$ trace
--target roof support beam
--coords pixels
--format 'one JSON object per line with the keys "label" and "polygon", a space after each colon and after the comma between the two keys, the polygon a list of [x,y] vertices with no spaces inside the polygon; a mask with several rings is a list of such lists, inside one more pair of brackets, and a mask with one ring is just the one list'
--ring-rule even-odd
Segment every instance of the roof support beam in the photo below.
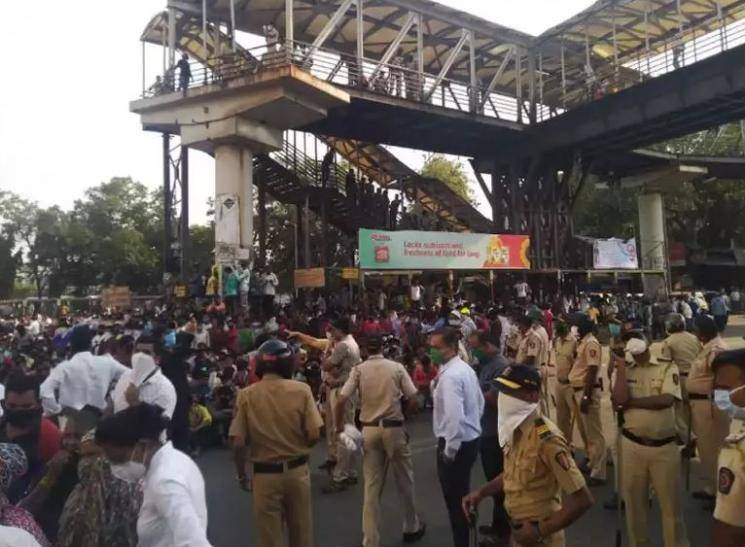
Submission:
{"label": "roof support beam", "polygon": [[445,77],[452,66],[457,56],[459,55],[469,36],[468,31],[462,29],[462,34],[460,39],[454,48],[452,49],[450,54],[431,87],[425,94],[424,99],[426,103]]}
{"label": "roof support beam", "polygon": [[315,52],[319,48],[323,45],[326,40],[334,31],[341,22],[349,8],[353,4],[354,0],[344,0],[335,13],[331,17],[325,26],[317,36],[304,58],[306,62]]}
{"label": "roof support beam", "polygon": [[294,48],[294,0],[285,0],[285,31],[286,51],[292,52]]}
{"label": "roof support beam", "polygon": [[415,22],[417,17],[416,13],[410,13],[401,29],[393,41],[392,41],[372,73],[370,77],[370,81],[374,81],[377,75],[383,66],[388,64],[391,59],[397,52],[402,42]]}
{"label": "roof support beam", "polygon": [[488,86],[484,93],[482,100],[482,108],[487,100],[487,99],[497,86],[515,51],[515,47],[513,45],[507,52],[504,57],[497,71]]}

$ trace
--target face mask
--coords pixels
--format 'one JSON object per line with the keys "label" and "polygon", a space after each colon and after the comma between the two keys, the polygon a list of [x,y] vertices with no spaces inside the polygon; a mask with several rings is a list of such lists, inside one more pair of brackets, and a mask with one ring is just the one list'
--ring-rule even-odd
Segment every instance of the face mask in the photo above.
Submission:
{"label": "face mask", "polygon": [[714,391],[714,402],[719,409],[733,419],[745,420],[745,408],[738,406],[732,402],[731,397],[734,394],[745,389],[745,384],[735,389],[731,392],[725,389],[718,389]]}
{"label": "face mask", "polygon": [[439,365],[441,364],[446,360],[441,350],[436,348],[432,347],[429,351],[430,358],[433,363]]}
{"label": "face mask", "polygon": [[511,442],[514,431],[538,408],[538,403],[532,403],[501,393],[498,395],[498,433],[500,446],[503,448]]}
{"label": "face mask", "polygon": [[5,416],[8,423],[14,427],[23,428],[31,427],[40,421],[42,410],[41,408],[27,409],[9,409],[5,409]]}
{"label": "face mask", "polygon": [[133,483],[139,482],[145,475],[147,470],[144,464],[139,462],[129,461],[122,464],[111,464],[110,466],[112,474],[115,477],[126,482]]}
{"label": "face mask", "polygon": [[481,364],[487,360],[488,360],[488,357],[484,351],[478,348],[474,348],[472,352],[474,358]]}

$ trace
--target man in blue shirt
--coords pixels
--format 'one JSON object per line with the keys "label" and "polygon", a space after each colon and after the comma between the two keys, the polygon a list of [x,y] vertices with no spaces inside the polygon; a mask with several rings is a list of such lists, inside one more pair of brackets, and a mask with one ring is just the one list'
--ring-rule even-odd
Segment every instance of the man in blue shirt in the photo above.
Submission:
{"label": "man in blue shirt", "polygon": [[469,547],[469,523],[461,507],[461,500],[470,490],[470,480],[471,470],[478,454],[481,431],[481,418],[484,407],[484,396],[473,368],[458,357],[460,333],[457,329],[447,327],[434,332],[430,339],[430,354],[433,362],[441,366],[433,391],[433,431],[438,440],[437,459],[438,476],[448,510],[455,547]]}
{"label": "man in blue shirt", "polygon": [[726,328],[728,321],[728,317],[730,309],[725,290],[722,289],[721,293],[713,298],[711,302],[710,308],[719,332],[722,333]]}

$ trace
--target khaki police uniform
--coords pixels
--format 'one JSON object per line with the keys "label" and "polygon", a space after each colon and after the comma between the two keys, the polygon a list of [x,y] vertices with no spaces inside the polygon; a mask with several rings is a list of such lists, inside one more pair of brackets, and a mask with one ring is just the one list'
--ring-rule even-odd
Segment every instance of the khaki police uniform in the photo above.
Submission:
{"label": "khaki police uniform", "polygon": [[718,486],[716,506],[714,514],[715,519],[731,526],[745,528],[745,476],[745,420],[733,420],[730,434],[725,440],[719,456],[718,469]]}
{"label": "khaki police uniform", "polygon": [[[562,494],[570,495],[586,487],[584,478],[574,462],[568,445],[555,424],[535,413],[525,420],[515,431],[511,442],[504,448],[505,462],[503,475],[505,499],[505,507],[511,520],[515,522],[540,522],[561,509]],[[545,538],[541,544],[553,547],[562,547],[566,544],[563,530]],[[516,547],[520,546],[513,542]]]}
{"label": "khaki police uniform", "polygon": [[515,358],[517,354],[523,338],[522,334],[517,326],[511,324],[509,331],[505,337],[506,349],[507,349],[506,354],[508,357]]}
{"label": "khaki police uniform", "polygon": [[678,367],[681,379],[682,402],[676,406],[676,419],[678,426],[678,433],[681,439],[686,443],[690,442],[689,434],[692,430],[691,417],[691,412],[686,384],[692,364],[702,349],[701,343],[696,336],[689,332],[684,331],[671,334],[664,340],[661,350],[662,359],[673,361]]}
{"label": "khaki police uniform", "polygon": [[565,439],[571,444],[573,437],[573,419],[575,406],[574,391],[569,380],[569,375],[575,359],[577,346],[577,339],[570,333],[565,338],[557,337],[554,341],[554,346],[557,382],[555,388],[555,394],[557,414],[557,424]]}
{"label": "khaki police uniform", "polygon": [[532,357],[535,358],[533,367],[540,369],[547,351],[544,347],[544,343],[539,333],[531,327],[526,332],[520,339],[515,360],[516,364],[525,364],[528,359]]}
{"label": "khaki police uniform", "polygon": [[[569,376],[569,380],[574,393],[576,408],[580,424],[585,433],[587,445],[586,450],[589,461],[591,477],[601,480],[606,480],[607,454],[605,438],[603,432],[600,413],[601,387],[599,383],[602,351],[600,343],[592,333],[584,335],[577,348],[577,354]],[[592,390],[587,414],[582,414],[579,410],[584,394],[585,382],[591,366],[597,368],[596,383]]]}
{"label": "khaki police uniform", "polygon": [[[336,462],[332,475],[335,482],[342,482],[357,475],[354,464],[354,457],[340,443],[336,431],[344,426],[336,427],[334,410],[338,401],[338,395],[341,388],[348,379],[352,368],[361,362],[359,346],[351,335],[347,335],[340,341],[335,344],[331,354],[326,360],[334,366],[327,377],[327,388],[325,404],[325,419],[328,450],[328,459]],[[356,399],[352,398],[345,406],[344,419],[344,424],[354,424],[354,417],[356,409]]]}
{"label": "khaki police uniform", "polygon": [[[621,492],[626,505],[626,518],[630,547],[650,547],[648,523],[650,485],[652,486],[659,501],[665,547],[685,547],[689,545],[686,530],[682,518],[682,506],[679,487],[681,471],[680,454],[676,444],[677,432],[674,407],[659,410],[653,410],[632,408],[624,411],[624,423],[621,446]],[[678,400],[682,399],[678,367],[673,362],[661,363],[654,359],[646,364],[631,363],[626,365],[626,375],[631,398],[636,399],[669,394]]]}
{"label": "khaki police uniform", "polygon": [[415,505],[414,478],[412,457],[404,424],[404,417],[401,406],[401,397],[414,398],[418,392],[405,368],[401,364],[386,359],[380,354],[371,356],[368,360],[353,368],[349,378],[341,390],[341,395],[348,398],[360,393],[360,414],[364,445],[363,467],[364,481],[363,522],[363,547],[378,547],[380,543],[380,501],[387,470],[391,468],[403,505],[404,533],[414,533],[419,530],[420,524]]}
{"label": "khaki police uniform", "polygon": [[729,418],[717,408],[712,399],[714,376],[711,365],[717,354],[727,349],[726,343],[718,336],[703,346],[701,351],[692,364],[687,383],[687,387],[691,410],[692,428],[697,440],[697,448],[701,461],[701,467],[703,490],[708,493],[714,495],[716,491],[717,458],[725,438],[729,431]]}
{"label": "khaki police uniform", "polygon": [[253,471],[253,489],[255,522],[261,547],[284,547],[283,518],[287,524],[290,547],[313,547],[313,533],[310,482],[310,475],[307,463],[311,447],[310,437],[322,427],[323,421],[317,409],[309,386],[300,382],[284,379],[274,374],[265,374],[261,381],[240,391],[237,397],[235,415],[229,431],[230,436],[248,443],[249,457]]}

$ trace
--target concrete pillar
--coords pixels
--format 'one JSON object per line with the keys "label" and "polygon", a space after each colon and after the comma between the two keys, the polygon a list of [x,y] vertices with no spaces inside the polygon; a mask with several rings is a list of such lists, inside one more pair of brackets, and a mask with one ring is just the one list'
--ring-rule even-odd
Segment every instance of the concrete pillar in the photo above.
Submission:
{"label": "concrete pillar", "polygon": [[241,259],[248,259],[253,240],[253,153],[247,148],[231,144],[218,144],[214,151],[216,171],[215,184],[216,260],[223,263]]}
{"label": "concrete pillar", "polygon": [[[645,270],[658,270],[666,273],[666,251],[667,247],[665,235],[663,196],[658,192],[639,193],[638,200],[639,220],[640,230],[641,268]],[[654,297],[664,290],[666,275],[656,276],[644,276],[644,291],[647,296]]]}

